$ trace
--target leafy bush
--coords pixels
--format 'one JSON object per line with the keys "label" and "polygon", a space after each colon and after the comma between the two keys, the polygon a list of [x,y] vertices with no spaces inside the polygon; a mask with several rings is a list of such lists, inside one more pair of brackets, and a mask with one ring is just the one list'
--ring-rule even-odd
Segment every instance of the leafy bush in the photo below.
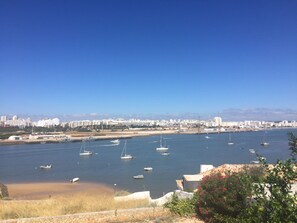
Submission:
{"label": "leafy bush", "polygon": [[197,215],[201,218],[206,222],[226,222],[226,218],[229,221],[236,218],[247,208],[247,198],[251,196],[251,184],[250,177],[244,174],[233,174],[227,173],[223,175],[218,173],[203,178],[200,187],[198,187],[197,196],[198,196],[197,209]]}
{"label": "leafy bush", "polygon": [[296,136],[291,133],[289,135],[289,144],[291,152],[291,158],[285,161],[278,160],[276,164],[271,169],[267,164],[265,160],[262,160],[262,163],[266,171],[266,175],[262,183],[258,184],[254,184],[253,188],[254,190],[254,197],[253,195],[254,202],[250,203],[250,205],[246,212],[240,217],[240,222],[297,222],[297,195],[295,191],[295,193],[291,192],[293,182],[296,182],[297,178],[297,167],[296,163],[297,145],[297,140]]}
{"label": "leafy bush", "polygon": [[251,181],[255,183],[255,182],[259,182],[263,181],[265,174],[265,167],[261,166],[257,166],[259,165],[255,166],[246,166],[243,168],[243,172],[247,175],[251,177]]}
{"label": "leafy bush", "polygon": [[191,199],[179,199],[177,195],[174,193],[172,197],[172,200],[164,205],[164,207],[169,209],[171,213],[173,213],[182,216],[190,216],[195,215],[195,211],[196,207],[197,197],[195,196]]}

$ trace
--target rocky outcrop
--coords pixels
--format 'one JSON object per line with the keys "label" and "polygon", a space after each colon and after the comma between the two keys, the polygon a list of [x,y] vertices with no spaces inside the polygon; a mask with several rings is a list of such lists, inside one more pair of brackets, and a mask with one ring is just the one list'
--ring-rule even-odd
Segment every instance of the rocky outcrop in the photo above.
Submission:
{"label": "rocky outcrop", "polygon": [[6,185],[0,183],[0,199],[6,198],[10,196],[9,195],[8,190]]}

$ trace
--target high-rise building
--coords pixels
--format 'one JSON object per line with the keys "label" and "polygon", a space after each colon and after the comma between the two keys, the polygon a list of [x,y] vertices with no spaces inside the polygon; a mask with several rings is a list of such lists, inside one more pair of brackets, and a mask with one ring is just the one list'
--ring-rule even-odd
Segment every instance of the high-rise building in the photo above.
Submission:
{"label": "high-rise building", "polygon": [[214,121],[216,126],[222,126],[222,118],[220,117],[214,117]]}
{"label": "high-rise building", "polygon": [[2,122],[6,122],[7,120],[7,116],[1,116],[0,121]]}

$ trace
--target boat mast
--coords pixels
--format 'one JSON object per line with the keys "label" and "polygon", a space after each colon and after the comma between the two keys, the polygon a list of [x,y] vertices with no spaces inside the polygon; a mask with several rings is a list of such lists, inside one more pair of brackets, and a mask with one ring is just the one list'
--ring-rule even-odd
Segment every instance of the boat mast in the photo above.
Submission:
{"label": "boat mast", "polygon": [[122,151],[121,157],[126,156],[126,139],[125,142],[124,147]]}

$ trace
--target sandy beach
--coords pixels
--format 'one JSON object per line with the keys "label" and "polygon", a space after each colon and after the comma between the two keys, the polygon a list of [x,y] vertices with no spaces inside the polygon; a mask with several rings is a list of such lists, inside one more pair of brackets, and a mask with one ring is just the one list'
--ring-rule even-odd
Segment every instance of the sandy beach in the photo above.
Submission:
{"label": "sandy beach", "polygon": [[23,200],[46,199],[55,196],[70,196],[74,194],[80,193],[89,194],[108,194],[110,195],[114,193],[114,189],[106,185],[97,183],[76,182],[78,183],[56,182],[44,182],[42,183],[27,183],[5,184],[7,185],[10,198],[18,200]]}

